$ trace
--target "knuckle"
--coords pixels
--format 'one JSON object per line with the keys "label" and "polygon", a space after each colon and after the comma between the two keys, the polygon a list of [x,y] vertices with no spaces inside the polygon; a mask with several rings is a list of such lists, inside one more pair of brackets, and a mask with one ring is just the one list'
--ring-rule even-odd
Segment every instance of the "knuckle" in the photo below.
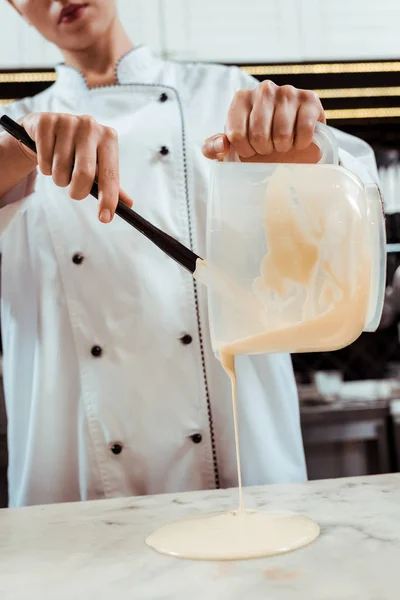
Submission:
{"label": "knuckle", "polygon": [[55,113],[49,112],[45,112],[47,113],[39,113],[39,119],[40,117],[43,122],[51,122],[49,123],[55,122],[59,117],[60,119],[60,115]]}
{"label": "knuckle", "polygon": [[251,90],[240,90],[236,92],[234,98],[234,102],[244,102],[248,100],[251,95]]}
{"label": "knuckle", "polygon": [[320,104],[320,100],[317,93],[315,91],[309,90],[302,90],[300,93],[300,97],[302,101],[307,102],[309,102],[315,104]]}
{"label": "knuckle", "polygon": [[274,143],[275,147],[282,148],[287,146],[288,144],[288,139],[280,136],[279,136],[275,138],[274,139]]}
{"label": "knuckle", "polygon": [[37,116],[37,121],[38,127],[40,127],[44,129],[47,129],[53,126],[57,121],[58,116],[56,114],[52,113],[39,113]]}
{"label": "knuckle", "polygon": [[94,178],[94,175],[93,171],[88,164],[80,164],[75,167],[73,175],[73,179],[78,180],[85,180],[90,178]]}
{"label": "knuckle", "polygon": [[297,89],[290,85],[284,85],[279,88],[278,87],[277,94],[280,100],[292,101],[293,100],[297,97],[298,93]]}
{"label": "knuckle", "polygon": [[249,136],[249,140],[252,146],[258,146],[265,145],[268,141],[268,139],[265,133],[257,129],[255,130],[250,131]]}
{"label": "knuckle", "polygon": [[98,123],[96,121],[92,116],[88,115],[84,115],[79,118],[79,125],[81,129],[85,132],[89,134],[94,132],[98,127]]}
{"label": "knuckle", "polygon": [[270,80],[266,80],[262,82],[261,82],[259,86],[260,91],[261,90],[262,94],[268,97],[274,96],[276,92],[277,86]]}
{"label": "knuckle", "polygon": [[118,140],[118,135],[116,130],[112,128],[108,127],[106,127],[104,131],[104,137],[107,141],[112,142],[117,142]]}
{"label": "knuckle", "polygon": [[67,113],[58,113],[54,115],[57,119],[57,120],[61,120],[66,122],[73,121],[77,120],[78,118],[77,116]]}
{"label": "knuckle", "polygon": [[233,145],[240,144],[245,138],[245,132],[235,128],[228,128],[226,132],[228,139]]}
{"label": "knuckle", "polygon": [[109,166],[104,170],[103,175],[106,179],[110,181],[114,181],[118,179],[119,175],[118,169],[117,166]]}
{"label": "knuckle", "polygon": [[87,125],[92,127],[97,126],[97,122],[93,116],[89,115],[84,115],[83,114],[82,119]]}
{"label": "knuckle", "polygon": [[54,122],[54,124],[58,133],[62,132],[63,133],[68,133],[73,130],[76,124],[77,120],[76,116],[66,114],[62,114],[57,116],[57,118]]}
{"label": "knuckle", "polygon": [[303,135],[312,136],[313,136],[315,128],[315,124],[314,120],[310,119],[306,119],[304,120],[303,120],[299,123],[298,128]]}
{"label": "knuckle", "polygon": [[290,148],[292,144],[292,140],[291,136],[287,136],[282,134],[277,136],[274,139],[274,145],[279,148]]}

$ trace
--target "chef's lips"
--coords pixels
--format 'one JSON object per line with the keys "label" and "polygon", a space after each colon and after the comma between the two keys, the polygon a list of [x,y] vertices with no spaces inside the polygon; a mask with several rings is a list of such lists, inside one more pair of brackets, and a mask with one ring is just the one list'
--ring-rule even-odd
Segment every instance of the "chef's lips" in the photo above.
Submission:
{"label": "chef's lips", "polygon": [[67,23],[65,24],[71,23],[77,20],[82,15],[83,11],[87,8],[88,4],[86,3],[71,3],[62,8],[59,15],[58,24]]}
{"label": "chef's lips", "polygon": [[[173,237],[159,229],[127,206],[119,199],[115,213],[141,233],[157,246],[166,254],[191,273],[195,273],[198,261],[204,264],[200,257]],[[24,128],[5,114],[0,119],[0,126],[12,136],[31,150],[36,153],[37,151],[35,142],[30,137]],[[98,200],[98,184],[95,179],[90,194]]]}

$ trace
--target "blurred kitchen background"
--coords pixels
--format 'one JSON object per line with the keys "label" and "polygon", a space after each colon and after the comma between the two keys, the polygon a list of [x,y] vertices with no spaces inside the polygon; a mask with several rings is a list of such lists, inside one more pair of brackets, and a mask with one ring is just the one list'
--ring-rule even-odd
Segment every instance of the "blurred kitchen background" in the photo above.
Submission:
{"label": "blurred kitchen background", "polygon": [[[386,213],[387,233],[387,291],[383,318],[378,332],[363,335],[351,346],[339,352],[317,354],[293,355],[293,361],[300,393],[303,433],[310,479],[400,471],[400,274],[397,270],[400,265],[400,1],[394,0],[259,0],[119,0],[120,10],[135,43],[146,43],[159,55],[169,59],[210,61],[239,65],[260,80],[268,78],[279,84],[289,84],[318,91],[327,112],[329,124],[360,137],[370,143],[376,152]],[[57,51],[19,18],[5,2],[0,2],[0,107],[14,99],[37,93],[53,83],[55,77],[52,66],[62,59]],[[7,454],[5,413],[0,397],[0,506],[7,504],[6,478]]]}

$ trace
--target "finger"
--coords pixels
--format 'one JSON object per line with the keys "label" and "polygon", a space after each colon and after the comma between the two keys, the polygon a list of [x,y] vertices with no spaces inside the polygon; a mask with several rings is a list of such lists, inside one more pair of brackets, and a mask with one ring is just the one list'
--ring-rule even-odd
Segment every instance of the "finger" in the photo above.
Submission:
{"label": "finger", "polygon": [[311,91],[306,101],[301,103],[297,118],[295,134],[295,140],[294,144],[297,150],[305,150],[310,146],[313,140],[316,125],[318,121],[325,123],[326,122],[324,110],[317,96]]}
{"label": "finger", "polygon": [[70,184],[74,165],[75,149],[75,141],[70,121],[62,120],[56,125],[55,134],[56,135],[52,162],[52,175],[54,183],[61,187],[66,187]]}
{"label": "finger", "polygon": [[298,92],[293,86],[284,86],[278,89],[276,96],[275,110],[272,127],[272,139],[275,150],[280,153],[284,153],[290,151],[294,144],[296,120],[299,104]]}
{"label": "finger", "polygon": [[24,126],[29,134],[35,141],[37,149],[37,153],[38,167],[42,174],[49,176],[52,174],[52,163],[55,140],[55,127],[58,117],[57,115],[48,113],[44,114],[37,113],[33,115],[29,116],[24,119]]}
{"label": "finger", "polygon": [[250,116],[249,127],[249,141],[254,150],[257,154],[265,156],[272,153],[274,149],[271,136],[271,129],[274,112],[275,94],[277,86],[270,81],[266,81],[259,85],[256,91],[254,103]]}
{"label": "finger", "polygon": [[130,208],[134,207],[133,206],[133,201],[128,195],[128,194],[121,189],[120,188],[119,195],[119,200],[120,200],[126,205]]}
{"label": "finger", "polygon": [[207,158],[213,160],[223,160],[228,153],[230,148],[230,144],[225,134],[217,134],[205,140],[202,149],[203,155]]}
{"label": "finger", "polygon": [[254,156],[255,152],[248,138],[248,130],[250,115],[253,105],[253,93],[250,91],[241,91],[236,94],[229,109],[225,132],[228,140],[240,157],[248,158]]}
{"label": "finger", "polygon": [[102,222],[107,223],[111,221],[114,215],[118,201],[120,189],[119,168],[118,138],[116,132],[111,129],[107,129],[97,151],[98,165],[99,201],[99,218]]}
{"label": "finger", "polygon": [[89,195],[96,175],[97,147],[98,139],[95,135],[90,135],[85,138],[78,134],[75,139],[75,150],[74,163],[69,191],[70,197],[76,200],[82,200]]}

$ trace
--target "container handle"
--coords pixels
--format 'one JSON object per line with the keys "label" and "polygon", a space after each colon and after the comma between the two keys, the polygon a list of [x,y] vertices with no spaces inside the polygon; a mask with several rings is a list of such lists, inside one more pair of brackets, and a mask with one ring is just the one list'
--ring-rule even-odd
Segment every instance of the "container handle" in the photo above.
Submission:
{"label": "container handle", "polygon": [[337,165],[339,164],[338,145],[335,137],[332,131],[328,126],[321,123],[317,123],[314,134],[313,143],[318,146],[321,152],[321,157],[318,164],[324,164]]}

